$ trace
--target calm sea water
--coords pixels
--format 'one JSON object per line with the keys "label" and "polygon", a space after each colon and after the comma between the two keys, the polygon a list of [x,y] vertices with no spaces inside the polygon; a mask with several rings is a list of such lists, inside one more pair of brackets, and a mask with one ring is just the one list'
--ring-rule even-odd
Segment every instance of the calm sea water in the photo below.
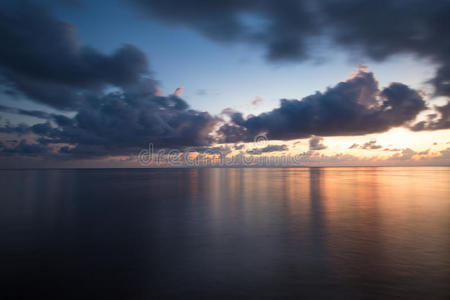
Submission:
{"label": "calm sea water", "polygon": [[222,299],[283,299],[448,299],[450,295],[450,167],[409,167],[402,168],[196,169],[145,170],[139,169],[113,170],[0,170],[0,299],[158,299],[165,298]]}

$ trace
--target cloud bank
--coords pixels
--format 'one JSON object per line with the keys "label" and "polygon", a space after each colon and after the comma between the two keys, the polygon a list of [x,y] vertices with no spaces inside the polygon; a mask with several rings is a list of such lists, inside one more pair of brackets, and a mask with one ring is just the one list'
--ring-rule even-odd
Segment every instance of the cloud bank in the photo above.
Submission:
{"label": "cloud bank", "polygon": [[[152,143],[160,147],[181,147],[207,145],[212,143],[212,137],[209,135],[219,119],[206,112],[201,112],[190,109],[185,101],[174,95],[165,97],[156,95],[156,88],[152,80],[143,80],[139,85],[121,92],[114,92],[98,97],[78,110],[77,114],[72,118],[61,115],[39,113],[21,110],[16,110],[17,113],[27,115],[31,114],[45,118],[48,122],[36,124],[32,126],[20,125],[14,127],[6,126],[0,128],[0,132],[22,134],[32,134],[38,137],[36,142],[40,145],[65,145],[58,150],[59,155],[72,156],[103,156],[127,154],[136,152]],[[17,153],[21,149],[15,146]],[[9,153],[12,149],[4,150]]]}
{"label": "cloud bank", "polygon": [[251,115],[246,118],[239,112],[229,112],[231,121],[219,129],[223,142],[251,141],[258,134],[265,133],[269,139],[284,140],[306,138],[312,135],[327,136],[359,135],[386,131],[393,127],[401,126],[414,120],[419,113],[427,108],[425,102],[418,92],[401,83],[393,83],[384,89],[380,90],[373,74],[363,70],[359,70],[354,77],[339,83],[323,92],[317,92],[300,100],[294,99],[281,99],[279,108],[255,116]]}

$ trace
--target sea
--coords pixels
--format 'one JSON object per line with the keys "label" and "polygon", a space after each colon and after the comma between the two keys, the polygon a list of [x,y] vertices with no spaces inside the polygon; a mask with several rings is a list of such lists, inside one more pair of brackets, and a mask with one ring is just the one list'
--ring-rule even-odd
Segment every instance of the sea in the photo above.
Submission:
{"label": "sea", "polygon": [[341,167],[337,168],[214,168],[192,169],[54,169],[0,170],[0,299],[315,299],[450,299],[450,167]]}

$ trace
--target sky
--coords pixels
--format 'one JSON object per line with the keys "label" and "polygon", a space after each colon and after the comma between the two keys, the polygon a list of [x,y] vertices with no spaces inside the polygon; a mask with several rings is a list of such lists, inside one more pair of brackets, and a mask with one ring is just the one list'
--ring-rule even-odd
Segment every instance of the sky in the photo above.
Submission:
{"label": "sky", "polygon": [[[71,0],[61,1],[2,1],[0,8],[0,167],[117,167],[186,166],[194,158],[201,162],[211,163],[211,159],[236,157],[231,166],[277,165],[450,165],[450,76],[449,1],[382,1],[378,2],[357,0],[283,1],[257,0],[237,1],[126,0],[98,1]],[[151,165],[141,157],[153,150]]]}

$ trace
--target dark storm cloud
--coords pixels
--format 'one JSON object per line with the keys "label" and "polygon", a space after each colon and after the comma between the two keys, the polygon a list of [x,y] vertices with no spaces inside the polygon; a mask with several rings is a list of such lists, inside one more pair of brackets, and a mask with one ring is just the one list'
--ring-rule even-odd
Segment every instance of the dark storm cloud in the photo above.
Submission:
{"label": "dark storm cloud", "polygon": [[[184,25],[200,32],[209,38],[222,42],[234,42],[241,41],[260,44],[267,48],[267,57],[272,60],[295,60],[308,58],[308,40],[321,31],[315,15],[311,13],[314,8],[314,1],[300,1],[240,0],[220,1],[198,0],[191,1],[175,0],[160,1],[156,0],[130,0],[140,13],[144,12],[150,16],[158,18],[172,25]],[[245,20],[245,15],[255,17],[264,24],[256,26]]]}
{"label": "dark storm cloud", "polygon": [[76,115],[72,118],[60,115],[51,115],[51,121],[30,126],[22,125],[14,127],[2,126],[1,131],[8,133],[32,134],[39,136],[37,140],[41,145],[60,144],[68,144],[59,150],[61,155],[86,157],[137,153],[140,149],[148,147],[149,143],[153,143],[155,148],[197,146],[209,145],[213,141],[211,136],[209,135],[219,120],[207,113],[190,109],[185,101],[174,95],[163,97],[157,95],[153,80],[144,80],[138,85],[123,92],[113,92],[100,97],[79,109]]}
{"label": "dark storm cloud", "polygon": [[289,150],[287,146],[288,145],[268,145],[268,146],[261,148],[254,148],[250,150],[247,151],[248,154],[258,155],[263,153],[278,152],[287,151]]}
{"label": "dark storm cloud", "polygon": [[393,83],[382,90],[378,90],[378,84],[372,73],[361,70],[354,77],[335,86],[327,89],[324,93],[317,92],[300,100],[294,100],[281,99],[280,107],[268,112],[246,118],[239,112],[229,112],[231,122],[222,126],[219,131],[224,142],[250,141],[258,134],[265,133],[269,139],[285,140],[309,137],[310,135],[329,136],[359,135],[386,131],[393,127],[400,126],[415,119],[418,113],[426,109],[425,102],[417,92],[400,83]]}
{"label": "dark storm cloud", "polygon": [[143,75],[148,73],[148,66],[146,58],[143,52],[131,45],[125,45],[111,54],[104,54],[95,49],[81,45],[81,41],[73,25],[56,19],[50,15],[44,7],[32,4],[28,1],[18,1],[14,3],[0,3],[0,39],[2,43],[0,50],[0,74],[4,78],[2,83],[23,93],[32,99],[57,108],[73,108],[85,101],[85,91],[97,92],[108,86],[124,87],[137,82]]}
{"label": "dark storm cloud", "polygon": [[327,148],[327,146],[323,144],[323,138],[321,137],[314,136],[309,139],[309,150],[311,151],[318,150],[322,150]]}
{"label": "dark storm cloud", "polygon": [[1,127],[0,128],[0,133],[16,134],[19,136],[30,133],[31,132],[31,128],[29,125],[25,124],[20,124],[13,126],[11,126],[8,122],[7,124]]}
{"label": "dark storm cloud", "polygon": [[7,124],[4,126],[0,127],[0,133],[13,134],[16,136],[23,136],[33,134],[41,137],[37,140],[43,145],[51,143],[53,138],[60,138],[60,131],[52,126],[49,122],[44,123],[40,123],[32,125],[31,126],[23,123],[13,126]]}
{"label": "dark storm cloud", "polygon": [[[322,39],[334,45],[376,60],[382,60],[397,54],[410,54],[423,58],[427,58],[438,65],[437,74],[429,81],[434,85],[436,95],[450,95],[450,21],[450,1],[446,0],[427,1],[423,0],[382,0],[378,1],[356,0],[339,1],[335,0],[284,0],[280,1],[260,0],[242,0],[220,1],[196,0],[192,1],[176,0],[129,0],[142,12],[171,24],[188,26],[215,40],[231,42],[247,42],[251,44],[260,43],[266,50],[267,57],[272,60],[303,60],[311,55],[315,42]],[[253,23],[248,20],[248,16],[253,17]]]}
{"label": "dark storm cloud", "polygon": [[382,60],[396,54],[410,54],[429,59],[439,65],[437,73],[430,81],[434,86],[436,95],[450,95],[450,33],[448,29],[450,25],[450,1],[446,0],[427,1],[423,0],[406,0],[392,1],[388,0],[374,1],[355,0],[343,1],[322,1],[323,13],[328,25],[332,28],[332,38],[340,45],[357,51],[364,55],[377,60]]}

